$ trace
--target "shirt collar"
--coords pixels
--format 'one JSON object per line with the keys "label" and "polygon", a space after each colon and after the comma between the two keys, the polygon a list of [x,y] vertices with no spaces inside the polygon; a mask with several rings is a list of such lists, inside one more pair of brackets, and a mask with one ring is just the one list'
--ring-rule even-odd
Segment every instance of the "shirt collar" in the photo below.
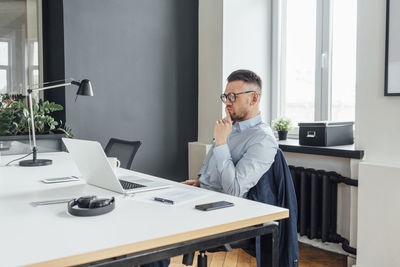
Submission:
{"label": "shirt collar", "polygon": [[260,113],[254,117],[244,121],[236,122],[234,124],[238,131],[243,131],[247,129],[251,128],[257,125],[262,122],[261,115]]}

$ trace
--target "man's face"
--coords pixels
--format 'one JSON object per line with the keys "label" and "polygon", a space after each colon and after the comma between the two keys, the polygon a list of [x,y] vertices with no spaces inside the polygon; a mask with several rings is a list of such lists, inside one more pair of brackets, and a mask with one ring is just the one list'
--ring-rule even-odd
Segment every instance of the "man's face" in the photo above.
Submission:
{"label": "man's face", "polygon": [[[248,115],[252,107],[251,104],[252,98],[254,93],[248,93],[244,94],[236,95],[236,100],[232,103],[228,98],[225,104],[228,111],[233,121],[240,121],[247,120]],[[227,84],[224,94],[235,93],[239,93],[251,90],[255,90],[254,89],[252,84],[247,84],[243,81],[234,81]]]}

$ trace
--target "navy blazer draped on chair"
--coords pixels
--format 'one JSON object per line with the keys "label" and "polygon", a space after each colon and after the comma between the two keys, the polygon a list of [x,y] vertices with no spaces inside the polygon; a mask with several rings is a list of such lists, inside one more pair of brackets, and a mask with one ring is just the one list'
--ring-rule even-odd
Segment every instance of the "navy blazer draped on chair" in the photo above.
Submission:
{"label": "navy blazer draped on chair", "polygon": [[280,266],[298,266],[298,249],[297,226],[297,203],[295,191],[291,175],[285,159],[281,150],[278,148],[275,158],[274,163],[258,182],[248,193],[247,198],[256,201],[289,209],[290,211],[290,217],[279,221],[279,256]]}

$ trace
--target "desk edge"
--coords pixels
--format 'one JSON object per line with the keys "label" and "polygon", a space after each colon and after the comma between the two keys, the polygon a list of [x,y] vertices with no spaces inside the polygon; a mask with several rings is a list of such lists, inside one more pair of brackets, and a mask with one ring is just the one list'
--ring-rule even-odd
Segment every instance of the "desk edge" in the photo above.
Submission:
{"label": "desk edge", "polygon": [[201,238],[213,235],[231,231],[243,228],[276,220],[284,219],[289,217],[289,209],[276,213],[224,224],[205,228],[178,234],[163,237],[114,247],[95,251],[61,258],[43,262],[27,265],[26,266],[36,267],[40,266],[42,267],[65,266],[78,265],[111,258],[161,247],[173,244]]}

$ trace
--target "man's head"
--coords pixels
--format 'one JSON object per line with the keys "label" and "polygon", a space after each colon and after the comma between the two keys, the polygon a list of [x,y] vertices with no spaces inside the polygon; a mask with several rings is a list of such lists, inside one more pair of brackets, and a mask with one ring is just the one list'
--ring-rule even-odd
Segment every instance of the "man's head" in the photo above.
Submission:
{"label": "man's head", "polygon": [[262,89],[262,83],[261,79],[258,75],[253,72],[249,70],[237,70],[232,72],[227,79],[228,84],[223,95],[221,95],[221,99],[225,104],[227,109],[233,121],[243,121],[251,118],[255,116],[259,113],[259,103],[261,95]]}

